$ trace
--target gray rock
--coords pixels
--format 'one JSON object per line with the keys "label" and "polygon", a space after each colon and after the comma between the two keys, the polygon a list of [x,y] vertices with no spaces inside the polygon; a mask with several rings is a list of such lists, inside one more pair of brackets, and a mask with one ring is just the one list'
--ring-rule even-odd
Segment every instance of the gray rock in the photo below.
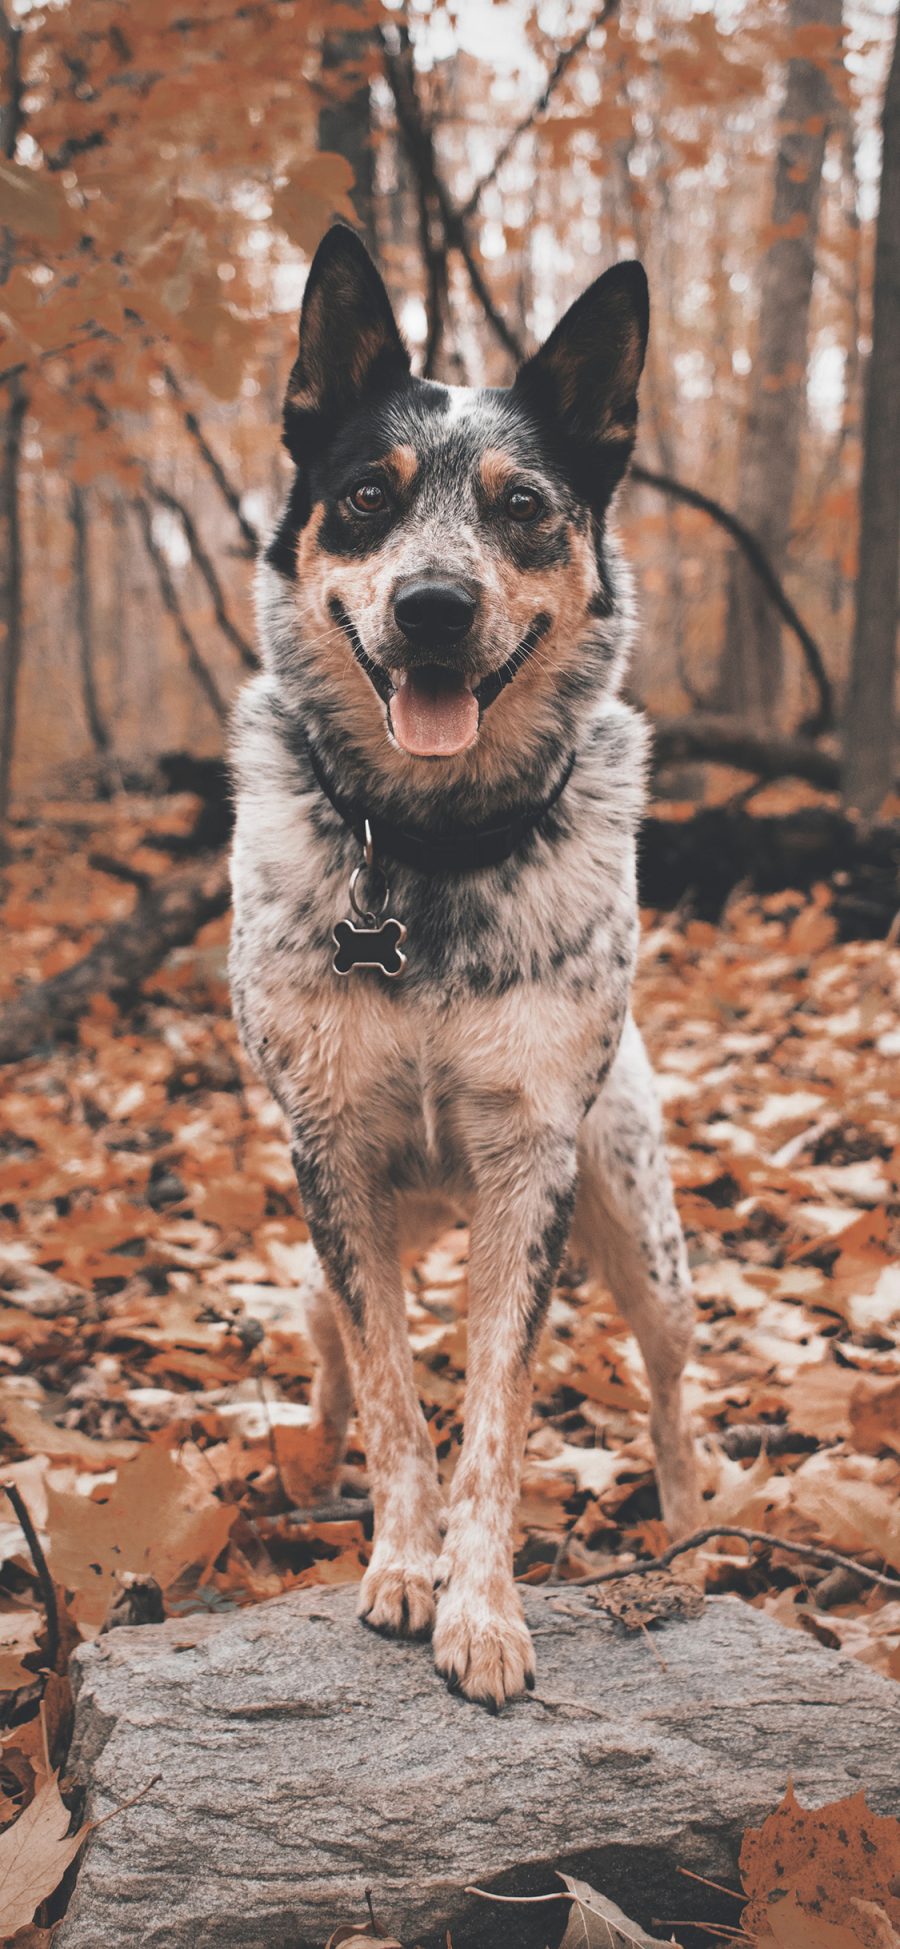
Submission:
{"label": "gray rock", "polygon": [[354,1621],[355,1590],[301,1592],[243,1611],[111,1633],[80,1652],[73,1766],[88,1783],[88,1813],[101,1817],[160,1775],[149,1794],[90,1837],[56,1949],[319,1949],[337,1924],[362,1916],[367,1885],[381,1925],[409,1944],[491,1945],[540,1946],[560,1940],[566,1904],[504,1909],[464,1893],[467,1882],[518,1894],[550,1891],[558,1867],[594,1883],[647,1928],[655,1918],[722,1915],[722,1901],[678,1873],[679,1866],[734,1886],[741,1831],[774,1809],[791,1773],[801,1802],[815,1805],[864,1788],[878,1812],[899,1812],[900,1693],[888,1682],[730,1598],[711,1601],[702,1616],[633,1638],[593,1609],[584,1592],[563,1589],[525,1599],[538,1651],[538,1694],[495,1717],[450,1695],[433,1671],[427,1646],[382,1640]]}

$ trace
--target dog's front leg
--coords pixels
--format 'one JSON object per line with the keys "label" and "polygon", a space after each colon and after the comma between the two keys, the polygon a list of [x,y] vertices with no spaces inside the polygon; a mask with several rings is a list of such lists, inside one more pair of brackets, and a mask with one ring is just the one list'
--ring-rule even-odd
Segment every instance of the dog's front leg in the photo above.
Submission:
{"label": "dog's front leg", "polygon": [[347,1122],[326,1132],[296,1129],[292,1157],[312,1238],[330,1282],[362,1428],[375,1515],[375,1538],[372,1557],[361,1586],[359,1613],[372,1628],[415,1635],[428,1634],[434,1618],[433,1569],[440,1542],[441,1507],[435,1453],[416,1394],[397,1242],[394,1199],[363,1132],[357,1141]]}
{"label": "dog's front leg", "polygon": [[438,1607],[434,1643],[436,1666],[453,1688],[495,1709],[534,1682],[534,1655],[513,1578],[513,1533],[531,1398],[533,1356],[567,1234],[575,1189],[575,1141],[548,1128],[516,1126],[516,1119],[507,1121],[504,1149],[479,1176],[477,1204],[472,1226],[469,1278],[469,1339],[465,1438],[452,1489],[448,1529],[437,1569]]}

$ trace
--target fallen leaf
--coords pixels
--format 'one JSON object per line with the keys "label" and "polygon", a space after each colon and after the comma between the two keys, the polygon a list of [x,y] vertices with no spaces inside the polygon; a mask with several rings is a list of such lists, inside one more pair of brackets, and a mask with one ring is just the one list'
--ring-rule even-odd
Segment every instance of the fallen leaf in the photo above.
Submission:
{"label": "fallen leaf", "polygon": [[561,1873],[559,1878],[574,1898],[566,1930],[559,1949],[671,1949],[671,1945],[647,1934],[641,1927],[630,1920],[618,1906],[585,1882]]}
{"label": "fallen leaf", "polygon": [[620,1578],[606,1586],[601,1586],[591,1593],[595,1607],[622,1623],[627,1631],[637,1631],[651,1624],[699,1616],[706,1606],[703,1592],[694,1585],[665,1571]]}
{"label": "fallen leaf", "polygon": [[748,1902],[741,1919],[744,1931],[760,1949],[881,1949],[870,1923],[854,1904],[873,1904],[892,1928],[900,1919],[900,1902],[892,1891],[900,1873],[900,1821],[872,1813],[862,1792],[815,1809],[803,1809],[789,1784],[781,1805],[757,1828],[745,1832],[740,1855],[740,1871]]}
{"label": "fallen leaf", "polygon": [[53,1893],[81,1846],[89,1830],[86,1824],[74,1834],[67,1833],[72,1817],[60,1797],[57,1774],[53,1774],[42,1786],[14,1824],[0,1835],[0,1936],[5,1939],[32,1922],[36,1907]]}
{"label": "fallen leaf", "polygon": [[167,1448],[152,1442],[142,1447],[135,1461],[119,1472],[113,1485],[97,1499],[63,1493],[48,1485],[48,1528],[50,1539],[50,1561],[55,1579],[74,1593],[72,1613],[80,1623],[99,1626],[118,1592],[123,1571],[153,1576],[165,1592],[188,1567],[209,1565],[224,1547],[238,1513],[203,1487],[176,1462]]}
{"label": "fallen leaf", "polygon": [[23,1657],[37,1650],[36,1633],[44,1622],[39,1611],[31,1610],[0,1613],[0,1692],[7,1692],[35,1682],[35,1674],[20,1663]]}

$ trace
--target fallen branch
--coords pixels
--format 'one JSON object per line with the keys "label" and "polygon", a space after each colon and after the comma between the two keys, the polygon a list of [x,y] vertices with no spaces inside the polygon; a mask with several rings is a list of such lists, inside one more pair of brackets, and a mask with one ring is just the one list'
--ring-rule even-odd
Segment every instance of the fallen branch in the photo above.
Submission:
{"label": "fallen branch", "polygon": [[21,1060],[49,1044],[89,1011],[93,997],[102,994],[121,1004],[131,997],[171,950],[192,941],[205,923],[226,911],[230,895],[228,859],[220,855],[157,882],[141,892],[130,914],[107,929],[84,958],[73,966],[43,982],[31,984],[0,1013],[0,1063]]}
{"label": "fallen branch", "polygon": [[722,1452],[732,1459],[754,1459],[760,1455],[775,1456],[790,1454],[809,1454],[818,1448],[818,1438],[782,1424],[755,1423],[737,1423],[726,1429],[717,1439]]}
{"label": "fallen branch", "polygon": [[4,1481],[2,1488],[14,1511],[28,1546],[39,1584],[47,1622],[46,1663],[50,1670],[54,1670],[60,1641],[59,1614],[56,1592],[43,1550],[26,1504],[16,1483],[12,1481]]}
{"label": "fallen branch", "polygon": [[822,1546],[783,1539],[771,1533],[734,1526],[713,1526],[699,1530],[689,1537],[673,1544],[657,1558],[639,1560],[633,1564],[564,1581],[560,1588],[595,1586],[633,1576],[640,1576],[664,1570],[680,1556],[701,1546],[712,1539],[731,1538],[744,1541],[749,1545],[755,1542],[821,1563],[831,1568],[846,1569],[863,1579],[900,1597],[900,1577],[888,1576],[870,1569],[859,1561]]}
{"label": "fallen branch", "polygon": [[643,905],[669,910],[687,899],[697,917],[715,922],[733,889],[743,885],[764,895],[792,888],[805,893],[820,882],[829,886],[840,938],[885,938],[897,909],[897,889],[900,872],[900,825],[886,823],[863,828],[830,804],[806,806],[788,814],[758,816],[739,805],[702,806],[687,820],[667,818],[659,807],[644,821],[639,838],[639,892]]}
{"label": "fallen branch", "polygon": [[653,764],[656,771],[670,764],[704,760],[725,763],[767,779],[792,776],[800,778],[825,791],[838,790],[840,781],[839,759],[805,739],[769,737],[760,734],[737,719],[702,714],[689,717],[653,718]]}
{"label": "fallen branch", "polygon": [[270,1519],[274,1525],[286,1521],[292,1526],[366,1518],[373,1514],[374,1506],[371,1497],[337,1497],[310,1507],[297,1507],[289,1509],[284,1516]]}

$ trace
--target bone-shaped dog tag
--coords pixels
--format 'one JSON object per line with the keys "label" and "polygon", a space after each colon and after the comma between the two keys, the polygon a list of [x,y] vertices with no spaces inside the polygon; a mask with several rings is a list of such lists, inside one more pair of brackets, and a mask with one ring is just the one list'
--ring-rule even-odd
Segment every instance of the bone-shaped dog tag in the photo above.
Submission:
{"label": "bone-shaped dog tag", "polygon": [[400,951],[407,932],[405,925],[394,918],[388,918],[376,925],[358,925],[349,919],[340,921],[334,926],[333,937],[336,947],[333,963],[334,972],[345,976],[360,968],[376,968],[389,977],[399,976],[405,967],[407,957]]}

